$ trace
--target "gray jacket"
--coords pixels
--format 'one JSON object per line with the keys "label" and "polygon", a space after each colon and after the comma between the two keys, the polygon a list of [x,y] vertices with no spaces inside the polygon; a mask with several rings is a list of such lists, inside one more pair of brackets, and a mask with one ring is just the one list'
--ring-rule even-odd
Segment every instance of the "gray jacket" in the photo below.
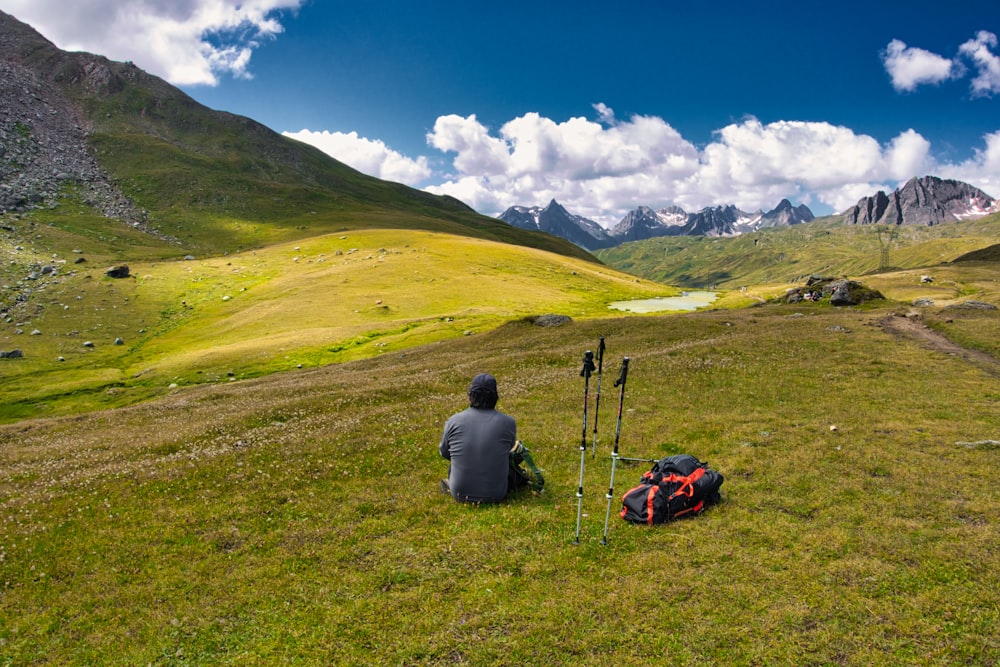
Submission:
{"label": "gray jacket", "polygon": [[517,439],[515,419],[494,409],[470,408],[450,417],[446,422],[439,450],[444,458],[450,460],[449,481],[452,496],[457,500],[471,502],[500,502],[506,497],[508,487],[509,454]]}

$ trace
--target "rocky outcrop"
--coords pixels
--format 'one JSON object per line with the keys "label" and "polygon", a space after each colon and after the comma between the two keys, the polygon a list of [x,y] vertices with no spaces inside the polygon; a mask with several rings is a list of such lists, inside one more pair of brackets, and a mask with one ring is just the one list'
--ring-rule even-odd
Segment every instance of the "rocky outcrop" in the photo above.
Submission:
{"label": "rocky outcrop", "polygon": [[572,321],[571,317],[565,315],[555,314],[546,314],[535,317],[529,317],[528,320],[537,326],[544,327],[550,327],[561,326]]}
{"label": "rocky outcrop", "polygon": [[788,290],[785,296],[786,303],[798,303],[804,301],[820,301],[824,299],[829,299],[829,303],[834,306],[851,306],[874,300],[880,300],[885,298],[879,291],[866,287],[862,283],[844,278],[837,278],[814,275],[809,277],[804,287],[798,287]]}
{"label": "rocky outcrop", "polygon": [[862,283],[855,281],[844,279],[835,282],[830,285],[831,292],[830,297],[830,304],[836,306],[851,306],[856,305],[873,300],[882,300],[885,298],[879,291],[866,287]]}
{"label": "rocky outcrop", "polygon": [[856,205],[845,213],[844,220],[847,224],[861,225],[872,224],[899,224],[928,226],[980,217],[999,210],[997,203],[992,197],[975,187],[960,181],[942,179],[932,176],[911,179],[902,187],[889,194],[880,191],[869,197],[862,198]]}

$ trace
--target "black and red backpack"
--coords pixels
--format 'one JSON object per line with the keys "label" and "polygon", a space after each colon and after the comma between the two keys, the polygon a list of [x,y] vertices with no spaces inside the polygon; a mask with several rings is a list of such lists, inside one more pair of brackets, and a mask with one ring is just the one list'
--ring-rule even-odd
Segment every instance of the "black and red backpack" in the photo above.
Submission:
{"label": "black and red backpack", "polygon": [[693,456],[682,454],[665,457],[655,463],[650,471],[644,473],[638,485],[625,493],[622,499],[623,505],[620,515],[625,521],[650,525],[664,523],[687,516],[697,516],[707,507],[721,501],[719,489],[724,480],[723,476]]}

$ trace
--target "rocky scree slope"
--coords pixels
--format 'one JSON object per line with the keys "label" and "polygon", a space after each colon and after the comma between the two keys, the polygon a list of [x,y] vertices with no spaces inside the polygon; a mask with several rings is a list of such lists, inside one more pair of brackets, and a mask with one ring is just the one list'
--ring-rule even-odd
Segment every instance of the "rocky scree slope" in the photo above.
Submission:
{"label": "rocky scree slope", "polygon": [[[81,198],[103,216],[122,220],[139,228],[147,224],[147,214],[121,192],[107,172],[100,166],[87,141],[92,126],[78,106],[56,86],[39,78],[34,69],[25,64],[42,49],[56,47],[8,15],[0,11],[0,213],[11,211],[22,212],[33,208],[57,206],[60,194],[69,187],[77,189]],[[95,84],[103,76],[99,64],[92,62],[80,65],[80,74]]]}

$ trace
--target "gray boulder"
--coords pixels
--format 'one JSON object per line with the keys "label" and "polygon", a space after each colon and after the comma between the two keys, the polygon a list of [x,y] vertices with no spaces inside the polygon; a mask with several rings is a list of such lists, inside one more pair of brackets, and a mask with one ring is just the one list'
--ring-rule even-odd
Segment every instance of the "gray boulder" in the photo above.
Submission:
{"label": "gray boulder", "polygon": [[879,291],[866,287],[862,284],[853,280],[842,279],[830,284],[831,293],[830,300],[831,305],[838,306],[854,306],[867,301],[885,298]]}
{"label": "gray boulder", "polygon": [[545,327],[560,326],[573,320],[569,316],[554,314],[545,314],[537,317],[533,319],[533,323],[537,326]]}
{"label": "gray boulder", "polygon": [[113,266],[106,270],[106,274],[108,277],[115,278],[127,278],[130,274],[130,270],[127,264]]}

